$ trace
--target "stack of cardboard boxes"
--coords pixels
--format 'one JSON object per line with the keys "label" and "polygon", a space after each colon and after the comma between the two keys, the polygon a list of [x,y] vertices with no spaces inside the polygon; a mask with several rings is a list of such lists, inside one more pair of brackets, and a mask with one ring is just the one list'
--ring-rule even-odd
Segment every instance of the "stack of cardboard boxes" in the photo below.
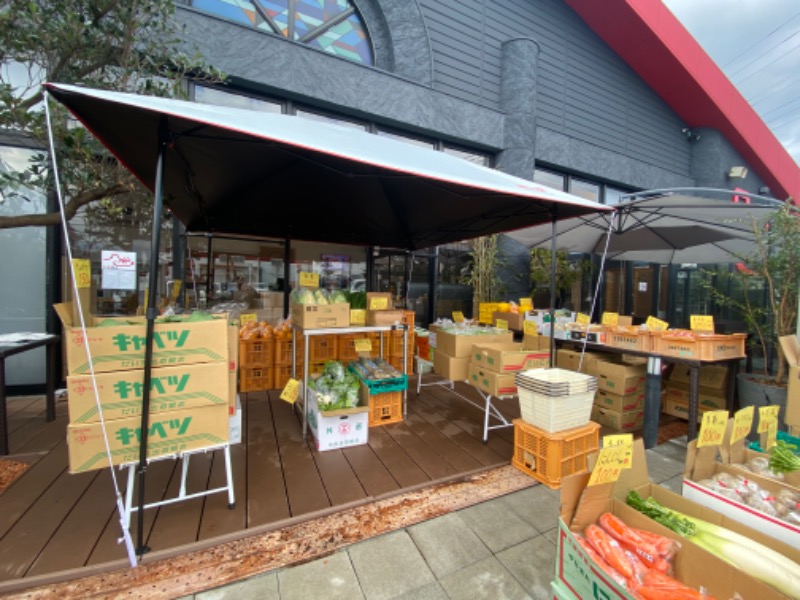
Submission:
{"label": "stack of cardboard boxes", "polygon": [[[66,351],[69,422],[67,430],[70,471],[74,473],[109,467],[103,424],[111,455],[110,464],[117,465],[139,461],[146,333],[146,321],[140,317],[126,317],[109,321],[101,318],[90,319],[85,333],[75,325],[71,305],[59,304],[55,308],[65,327],[63,339]],[[155,325],[150,388],[150,408],[148,438],[148,457],[153,458],[229,442],[230,418],[236,414],[236,373],[238,349],[238,327],[229,323],[225,314],[208,320],[164,322]],[[91,361],[85,347],[88,341]],[[95,388],[102,411],[98,409]]]}
{"label": "stack of cardboard boxes", "polygon": [[469,364],[473,346],[476,344],[513,343],[513,335],[512,331],[502,331],[491,328],[469,327],[462,328],[439,329],[436,334],[436,346],[433,352],[434,356],[434,371],[446,379],[453,381],[467,381],[469,376]]}
{"label": "stack of cardboard boxes", "polygon": [[542,339],[538,336],[526,336],[524,343],[477,343],[473,345],[468,365],[468,382],[487,393],[496,397],[516,395],[517,391],[515,376],[518,372],[530,369],[545,368],[550,367],[550,359],[549,348],[546,344],[547,340]]}
{"label": "stack of cardboard boxes", "polygon": [[[726,409],[729,373],[727,365],[704,365],[699,369],[698,404],[698,423],[702,418],[702,413],[708,410],[721,410]],[[679,417],[683,419],[689,419],[689,409],[690,369],[687,365],[675,364],[667,380],[663,394],[662,411],[666,414]]]}

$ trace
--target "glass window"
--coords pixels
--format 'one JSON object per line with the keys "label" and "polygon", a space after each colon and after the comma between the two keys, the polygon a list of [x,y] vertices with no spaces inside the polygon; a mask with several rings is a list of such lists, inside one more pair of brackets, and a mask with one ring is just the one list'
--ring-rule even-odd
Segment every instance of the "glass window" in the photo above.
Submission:
{"label": "glass window", "polygon": [[608,205],[613,205],[618,204],[621,200],[623,195],[629,194],[630,192],[607,186],[605,192],[604,203]]}
{"label": "glass window", "polygon": [[534,174],[533,181],[540,184],[556,189],[564,191],[566,188],[566,178],[564,175],[540,169],[535,169]]}
{"label": "glass window", "polygon": [[367,127],[365,124],[350,121],[331,116],[304,110],[298,108],[295,112],[296,116],[318,121],[326,122],[358,130],[366,131]]}
{"label": "glass window", "polygon": [[413,137],[403,134],[382,130],[378,130],[377,135],[393,139],[426,148],[434,149],[435,145],[433,142]]}
{"label": "glass window", "polygon": [[276,102],[228,92],[213,88],[198,85],[194,85],[194,98],[196,102],[221,106],[225,106],[272,113],[282,113],[283,109],[282,103]]}
{"label": "glass window", "polygon": [[446,153],[463,159],[473,163],[487,167],[491,167],[491,157],[487,155],[446,146],[442,149]]}
{"label": "glass window", "polygon": [[600,186],[597,184],[574,178],[570,178],[569,192],[575,195],[588,200],[596,202],[600,202]]}
{"label": "glass window", "polygon": [[192,6],[236,22],[298,41],[353,62],[370,65],[374,62],[371,44],[365,24],[349,0],[192,0]]}

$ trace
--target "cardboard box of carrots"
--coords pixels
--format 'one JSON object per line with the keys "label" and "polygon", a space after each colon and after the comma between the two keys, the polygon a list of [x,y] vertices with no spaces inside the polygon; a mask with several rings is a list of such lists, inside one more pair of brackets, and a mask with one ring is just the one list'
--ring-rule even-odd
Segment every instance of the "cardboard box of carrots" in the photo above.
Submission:
{"label": "cardboard box of carrots", "polygon": [[693,502],[649,481],[643,444],[637,439],[631,451],[630,468],[621,469],[616,480],[590,486],[591,472],[566,477],[562,484],[555,578],[552,583],[555,597],[565,599],[600,599],[666,600],[687,599],[707,600],[800,598],[800,551]]}

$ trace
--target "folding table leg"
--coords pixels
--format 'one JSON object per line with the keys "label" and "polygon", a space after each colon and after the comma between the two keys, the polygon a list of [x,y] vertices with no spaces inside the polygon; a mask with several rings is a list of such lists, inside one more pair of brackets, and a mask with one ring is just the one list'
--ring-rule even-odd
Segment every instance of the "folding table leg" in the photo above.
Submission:
{"label": "folding table leg", "polygon": [[226,477],[228,492],[229,506],[228,504],[229,509],[235,508],[235,502],[234,487],[230,451],[230,445],[225,445],[224,452],[226,471]]}
{"label": "folding table leg", "polygon": [[123,517],[124,521],[124,525],[126,529],[130,529],[130,519],[132,508],[135,474],[135,465],[131,464],[128,467],[128,479],[125,497],[124,513]]}

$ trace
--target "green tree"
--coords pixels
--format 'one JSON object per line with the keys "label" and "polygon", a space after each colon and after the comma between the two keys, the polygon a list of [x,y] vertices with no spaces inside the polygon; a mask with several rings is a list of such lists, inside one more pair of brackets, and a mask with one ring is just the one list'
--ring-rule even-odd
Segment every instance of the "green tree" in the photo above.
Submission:
{"label": "green tree", "polygon": [[[167,97],[185,97],[186,80],[222,81],[222,74],[204,64],[200,52],[187,53],[174,19],[175,3],[171,0],[0,0],[0,128],[6,135],[16,135],[27,146],[37,149],[25,170],[0,170],[0,188],[5,196],[13,196],[15,191],[32,188],[53,189],[53,177],[47,150],[48,146],[42,84],[47,81]],[[135,219],[135,213],[148,214],[149,196],[141,184],[100,146],[89,132],[72,121],[58,103],[50,102],[52,130],[67,221],[82,207],[92,208],[94,219]],[[57,225],[61,218],[59,212],[0,216],[0,228]]]}
{"label": "green tree", "polygon": [[[584,258],[570,258],[565,250],[557,250],[556,254],[555,277],[555,288],[557,305],[564,301],[564,296],[572,289],[574,284],[580,281],[590,268],[590,262]],[[533,294],[550,292],[553,281],[552,252],[547,249],[533,248],[531,252],[530,269],[530,277]]]}
{"label": "green tree", "polygon": [[487,302],[495,302],[501,299],[504,289],[498,273],[504,262],[504,258],[498,246],[498,234],[473,239],[468,242],[470,249],[468,270],[462,279],[462,283],[473,286],[473,304],[474,310],[473,314],[477,314],[477,309],[480,303]]}

